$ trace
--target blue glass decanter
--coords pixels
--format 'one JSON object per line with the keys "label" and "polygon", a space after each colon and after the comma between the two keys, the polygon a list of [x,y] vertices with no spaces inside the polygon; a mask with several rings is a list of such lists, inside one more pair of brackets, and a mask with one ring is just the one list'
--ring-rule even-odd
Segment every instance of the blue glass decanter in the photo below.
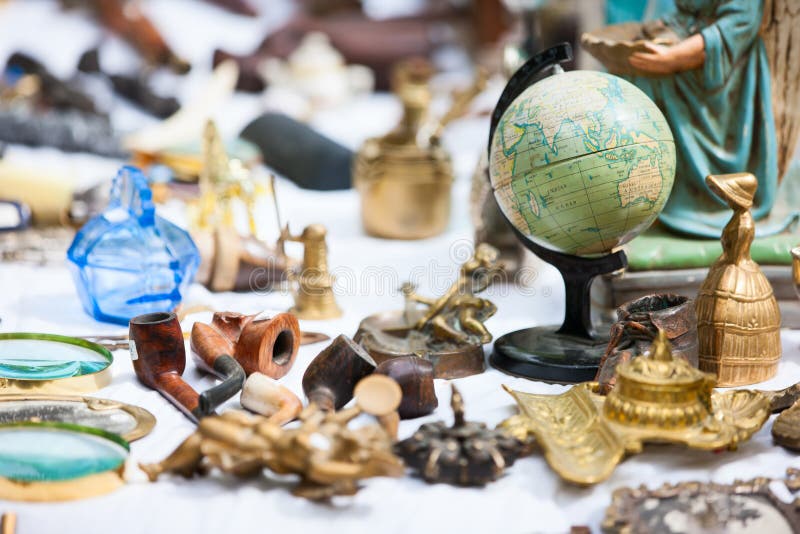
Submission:
{"label": "blue glass decanter", "polygon": [[172,311],[181,301],[198,267],[200,259],[198,250],[188,233],[166,220],[156,215],[151,191],[142,172],[133,166],[123,166],[113,180],[109,204],[105,212],[89,220],[77,234],[67,253],[76,286],[85,311],[97,320],[127,325],[132,317],[146,313]]}

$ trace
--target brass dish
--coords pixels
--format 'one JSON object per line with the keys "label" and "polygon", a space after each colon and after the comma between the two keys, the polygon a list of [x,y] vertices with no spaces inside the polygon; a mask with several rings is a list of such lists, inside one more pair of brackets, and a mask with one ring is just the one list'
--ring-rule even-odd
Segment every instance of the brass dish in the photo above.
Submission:
{"label": "brass dish", "polygon": [[562,395],[542,395],[519,392],[505,388],[516,400],[521,412],[500,424],[517,439],[525,440],[533,436],[541,447],[550,466],[565,480],[582,485],[594,484],[607,479],[625,455],[641,452],[645,443],[675,443],[698,449],[713,450],[725,448],[733,450],[762,427],[770,413],[769,399],[763,393],[749,390],[713,391],[714,377],[691,367],[685,360],[673,358],[665,337],[662,332],[654,343],[649,356],[643,356],[619,366],[617,387],[606,397],[597,394],[598,383],[594,382],[578,384]]}
{"label": "brass dish", "polygon": [[129,442],[139,439],[149,434],[155,425],[156,419],[150,412],[142,408],[113,400],[91,397],[47,395],[12,394],[0,396],[0,425],[13,424],[27,421],[34,422],[53,422],[68,423],[93,428],[120,435],[123,439]]}

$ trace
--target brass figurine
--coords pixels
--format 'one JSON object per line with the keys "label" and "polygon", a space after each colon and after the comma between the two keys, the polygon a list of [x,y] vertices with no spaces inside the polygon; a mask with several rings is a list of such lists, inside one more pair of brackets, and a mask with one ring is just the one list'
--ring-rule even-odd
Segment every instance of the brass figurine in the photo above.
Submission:
{"label": "brass figurine", "polygon": [[497,250],[486,244],[478,244],[472,257],[461,266],[458,277],[445,294],[437,298],[425,297],[417,294],[411,284],[405,284],[402,289],[406,300],[406,310],[382,313],[367,317],[361,322],[356,338],[379,364],[388,359],[415,354],[431,361],[434,365],[434,378],[456,378],[478,373],[484,371],[484,358],[482,345],[491,341],[492,337],[483,323],[496,312],[496,307],[491,301],[475,296],[483,291],[494,281],[500,270],[497,260]]}
{"label": "brass figurine", "polygon": [[[250,172],[239,159],[228,159],[223,142],[213,121],[208,120],[203,137],[203,166],[199,177],[200,197],[191,207],[191,234],[201,253],[201,264],[195,279],[213,291],[250,290],[254,280],[260,284],[278,282],[286,277],[287,271],[294,267],[294,261],[285,255],[282,248],[275,245],[269,245],[256,219],[257,207],[270,199],[275,200],[274,177],[271,182]],[[247,231],[242,234],[235,224],[237,210],[242,210],[246,215]],[[251,280],[256,270],[259,279]]]}
{"label": "brass figurine", "polygon": [[292,235],[289,230],[288,225],[282,229],[279,241],[281,249],[284,241],[302,242],[304,249],[303,263],[299,274],[292,273],[290,277],[298,284],[294,292],[295,305],[290,311],[300,319],[315,320],[322,320],[340,317],[343,313],[336,302],[333,290],[334,277],[328,271],[326,232],[325,227],[319,224],[313,224],[306,227],[300,235]]}
{"label": "brass figurine", "polygon": [[465,421],[463,399],[456,387],[452,386],[451,406],[454,414],[453,426],[446,426],[443,421],[423,424],[411,437],[398,443],[395,448],[398,455],[425,480],[430,483],[443,482],[455,485],[468,486],[482,486],[499,478],[503,473],[506,467],[511,466],[521,453],[523,444],[503,431],[488,429],[485,424]]}
{"label": "brass figurine", "polygon": [[696,300],[699,348],[699,365],[702,370],[716,374],[718,386],[739,386],[763,381],[775,376],[781,355],[780,334],[780,312],[770,282],[750,256],[750,249],[755,233],[755,225],[750,211],[758,183],[754,175],[747,173],[709,175],[706,179],[707,186],[735,212],[722,232],[723,252],[710,269]]}
{"label": "brass figurine", "polygon": [[705,450],[734,449],[760,429],[770,414],[770,401],[763,393],[749,390],[713,391],[715,377],[691,367],[684,359],[673,356],[666,336],[663,332],[658,335],[649,352],[617,367],[616,387],[606,398],[596,393],[598,383],[590,382],[577,385],[561,395],[536,395],[506,389],[516,400],[521,413],[501,423],[501,427],[520,440],[527,440],[533,435],[551,467],[565,480],[582,485],[594,484],[607,479],[625,455],[640,452],[645,442],[668,442]]}
{"label": "brass figurine", "polygon": [[453,170],[450,156],[441,146],[440,139],[446,124],[465,113],[472,99],[484,89],[486,74],[480,71],[472,87],[456,95],[451,110],[438,120],[430,121],[427,117],[431,99],[429,80],[432,74],[432,67],[425,60],[411,60],[400,64],[394,75],[394,90],[403,104],[404,114],[400,124],[390,133],[382,137],[367,140],[358,153],[353,166],[353,183],[361,195],[362,219],[366,233],[379,237],[398,239],[419,239],[433,236],[442,232],[449,222],[451,189],[453,180]]}
{"label": "brass figurine", "polygon": [[773,440],[778,444],[788,449],[796,451],[800,451],[800,403],[795,403],[791,407],[780,413],[773,424],[772,431]]}
{"label": "brass figurine", "polygon": [[351,429],[347,423],[362,412],[356,407],[338,412],[324,413],[312,404],[299,415],[300,426],[292,429],[283,428],[258,416],[252,416],[241,411],[229,410],[221,415],[204,418],[199,424],[197,431],[187,438],[174,452],[161,462],[152,464],[139,464],[153,482],[164,472],[180,474],[187,477],[204,473],[213,468],[242,477],[256,475],[266,467],[278,474],[298,474],[301,481],[291,490],[294,495],[313,500],[326,500],[337,495],[353,495],[360,489],[358,483],[362,479],[379,476],[401,476],[403,472],[402,462],[392,453],[390,439],[382,427],[374,424]]}

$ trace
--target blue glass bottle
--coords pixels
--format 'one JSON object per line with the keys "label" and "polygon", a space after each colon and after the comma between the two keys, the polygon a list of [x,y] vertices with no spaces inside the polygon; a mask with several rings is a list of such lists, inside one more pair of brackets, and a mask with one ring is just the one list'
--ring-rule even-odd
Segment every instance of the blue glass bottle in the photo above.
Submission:
{"label": "blue glass bottle", "polygon": [[172,223],[156,215],[151,191],[142,172],[133,166],[123,166],[113,180],[109,204],[104,212],[88,221],[77,234],[67,253],[76,286],[85,311],[97,320],[127,325],[130,318],[145,313],[171,311],[180,303],[198,267],[200,259],[199,253],[189,234]]}

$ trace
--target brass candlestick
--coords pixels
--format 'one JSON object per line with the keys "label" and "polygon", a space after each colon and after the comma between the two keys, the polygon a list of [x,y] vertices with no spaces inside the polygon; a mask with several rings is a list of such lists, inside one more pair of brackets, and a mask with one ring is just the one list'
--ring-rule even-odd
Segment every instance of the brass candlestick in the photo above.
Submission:
{"label": "brass candlestick", "polygon": [[283,228],[280,240],[303,243],[304,249],[303,263],[300,273],[289,275],[297,284],[294,293],[295,305],[290,311],[300,319],[321,320],[336,318],[341,316],[342,312],[336,302],[333,290],[334,277],[328,271],[326,236],[327,231],[323,225],[313,224],[306,227],[300,235],[291,235],[288,225]]}
{"label": "brass candlestick", "polygon": [[770,282],[750,256],[750,249],[755,233],[755,226],[750,210],[758,183],[754,175],[747,173],[709,175],[705,182],[715,194],[726,202],[734,212],[721,237],[723,252],[710,269],[696,300],[700,369],[716,374],[719,386],[738,386],[764,381],[775,375],[781,355],[780,334],[780,312]]}

